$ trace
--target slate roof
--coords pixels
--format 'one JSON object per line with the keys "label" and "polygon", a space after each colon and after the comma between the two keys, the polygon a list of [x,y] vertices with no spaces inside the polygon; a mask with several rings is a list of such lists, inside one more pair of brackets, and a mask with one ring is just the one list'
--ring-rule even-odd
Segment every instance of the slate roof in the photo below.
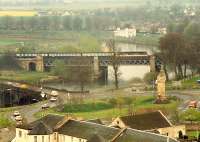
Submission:
{"label": "slate roof", "polygon": [[84,121],[81,121],[69,120],[61,127],[55,130],[57,132],[60,134],[62,134],[66,135],[80,138],[89,140],[93,134],[97,134],[102,137],[107,141],[113,138],[120,130],[120,129],[113,128],[98,124]]}
{"label": "slate roof", "polygon": [[165,136],[155,134],[151,133],[138,130],[128,128],[126,131],[115,140],[115,142],[167,142],[167,139],[169,139],[169,141],[168,142],[177,142],[177,140],[170,138],[169,138]]}
{"label": "slate roof", "polygon": [[155,111],[157,112],[153,112],[142,114],[130,116],[127,116],[119,117],[124,124],[128,127],[135,129],[142,130],[149,130],[161,128],[170,127],[171,125],[171,124],[167,119],[160,111]]}
{"label": "slate roof", "polygon": [[25,125],[24,124],[22,125],[17,126],[17,128],[26,129],[26,130],[30,130],[29,134],[33,135],[35,134],[39,135],[44,134],[49,134],[50,132],[52,133],[54,128],[57,124],[59,122],[64,118],[64,116],[54,115],[48,114],[50,115],[47,115],[38,120],[37,120]]}
{"label": "slate roof", "polygon": [[87,142],[106,142],[105,139],[97,134],[95,134],[92,136],[91,137]]}
{"label": "slate roof", "polygon": [[[58,129],[56,130],[54,130],[60,134],[76,137],[88,140],[88,142],[111,142],[111,140],[113,140],[112,142],[166,142],[168,138],[170,140],[167,142],[177,142],[175,139],[169,138],[168,137],[157,134],[152,133],[139,130],[137,130],[129,128],[125,129],[121,134],[121,129],[110,127],[89,122],[83,121],[69,120],[68,122]],[[113,138],[117,137],[116,138],[114,141]]]}
{"label": "slate roof", "polygon": [[[110,142],[114,139],[115,140],[111,142],[165,142],[167,141],[167,137],[151,133],[138,130],[131,129],[129,128],[124,128],[123,132],[121,129],[110,127],[103,125],[95,123],[85,121],[81,121],[73,120],[72,119],[66,120],[65,117],[56,115],[48,115],[44,117],[27,125],[29,127],[25,127],[29,130],[29,135],[46,135],[54,133],[52,132],[54,131],[59,133],[60,134],[76,137],[88,140],[88,142]],[[177,142],[176,140],[170,139],[169,138],[169,142]],[[57,127],[60,122],[63,122],[61,126],[60,124],[59,127]],[[62,121],[65,120],[67,121]],[[17,127],[20,128],[22,127]]]}
{"label": "slate roof", "polygon": [[53,130],[50,128],[45,124],[41,121],[42,122],[40,122],[32,128],[32,130],[27,134],[32,135],[48,135],[53,133]]}

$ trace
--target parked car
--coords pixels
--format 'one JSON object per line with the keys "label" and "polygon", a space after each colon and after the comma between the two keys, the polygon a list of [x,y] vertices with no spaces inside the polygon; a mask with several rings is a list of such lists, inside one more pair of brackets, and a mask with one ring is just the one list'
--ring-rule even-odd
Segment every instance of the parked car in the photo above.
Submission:
{"label": "parked car", "polygon": [[57,101],[57,97],[52,97],[51,96],[50,101],[53,102]]}
{"label": "parked car", "polygon": [[50,107],[49,106],[48,104],[44,104],[43,106],[42,104],[42,109],[46,109]]}
{"label": "parked car", "polygon": [[23,119],[21,115],[19,115],[15,117],[15,120],[18,121],[22,121],[22,119]]}
{"label": "parked car", "polygon": [[40,101],[36,99],[32,99],[32,103],[36,103]]}
{"label": "parked car", "polygon": [[20,115],[20,112],[18,111],[14,111],[13,116],[14,114],[14,118],[15,117]]}
{"label": "parked car", "polygon": [[189,108],[197,108],[197,101],[190,101],[188,105]]}

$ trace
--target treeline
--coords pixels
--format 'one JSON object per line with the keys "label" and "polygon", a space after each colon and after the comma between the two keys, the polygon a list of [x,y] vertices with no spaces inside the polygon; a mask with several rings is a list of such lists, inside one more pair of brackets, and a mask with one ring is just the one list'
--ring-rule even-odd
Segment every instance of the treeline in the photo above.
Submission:
{"label": "treeline", "polygon": [[186,77],[187,77],[187,70],[189,69],[192,73],[193,74],[200,73],[200,23],[198,22],[191,22],[187,21],[189,22],[185,22],[178,24],[173,25],[169,26],[172,28],[168,29],[169,33],[160,39],[160,44],[159,48],[160,52],[158,55],[162,59],[165,69],[168,78],[167,69],[170,69],[174,71],[176,80],[182,79]]}
{"label": "treeline", "polygon": [[50,16],[18,17],[12,17],[6,16],[0,18],[0,29],[9,30],[67,30],[111,30],[117,27],[127,27],[127,25],[135,25],[137,28],[149,26],[152,24],[158,24],[156,25],[166,26],[167,24],[182,21],[182,19],[188,18],[190,20],[198,20],[200,17],[200,9],[198,5],[192,9],[190,10],[196,14],[192,16],[185,15],[184,11],[186,7],[182,5],[175,4],[166,6],[162,5],[154,6],[151,2],[147,2],[147,3],[138,7],[129,7],[114,9],[104,9],[90,10],[92,11],[87,10],[83,11],[75,12],[75,14],[70,16]]}
{"label": "treeline", "polygon": [[28,31],[37,30],[78,30],[76,31],[83,30],[105,30],[112,26],[117,26],[117,22],[113,19],[107,16],[46,16],[36,17],[38,16],[30,17],[12,17],[6,16],[0,18],[0,29],[5,30],[30,30]]}

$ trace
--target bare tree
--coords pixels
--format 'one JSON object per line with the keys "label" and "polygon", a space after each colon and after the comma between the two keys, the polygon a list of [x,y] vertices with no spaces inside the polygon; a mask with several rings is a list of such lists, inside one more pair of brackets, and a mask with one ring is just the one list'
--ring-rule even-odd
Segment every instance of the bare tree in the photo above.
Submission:
{"label": "bare tree", "polygon": [[119,54],[117,50],[117,47],[115,45],[115,41],[111,39],[111,41],[110,39],[107,43],[107,45],[112,53],[111,59],[111,63],[114,71],[115,87],[117,89],[119,89],[119,78],[120,74],[119,70],[120,62]]}

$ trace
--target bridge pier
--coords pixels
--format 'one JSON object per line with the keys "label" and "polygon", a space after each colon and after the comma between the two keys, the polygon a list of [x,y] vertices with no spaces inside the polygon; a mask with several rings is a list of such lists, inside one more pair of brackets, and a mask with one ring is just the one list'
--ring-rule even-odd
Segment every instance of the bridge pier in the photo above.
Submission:
{"label": "bridge pier", "polygon": [[44,64],[43,57],[41,56],[37,56],[36,59],[36,71],[43,72],[44,70]]}
{"label": "bridge pier", "polygon": [[33,58],[18,58],[18,63],[22,69],[29,71],[34,71],[43,72],[44,70],[44,61],[42,56],[37,56]]}
{"label": "bridge pier", "polygon": [[94,61],[93,64],[93,70],[94,72],[93,77],[94,81],[96,79],[98,79],[100,71],[99,66],[99,60],[97,56],[95,56],[93,60]]}

